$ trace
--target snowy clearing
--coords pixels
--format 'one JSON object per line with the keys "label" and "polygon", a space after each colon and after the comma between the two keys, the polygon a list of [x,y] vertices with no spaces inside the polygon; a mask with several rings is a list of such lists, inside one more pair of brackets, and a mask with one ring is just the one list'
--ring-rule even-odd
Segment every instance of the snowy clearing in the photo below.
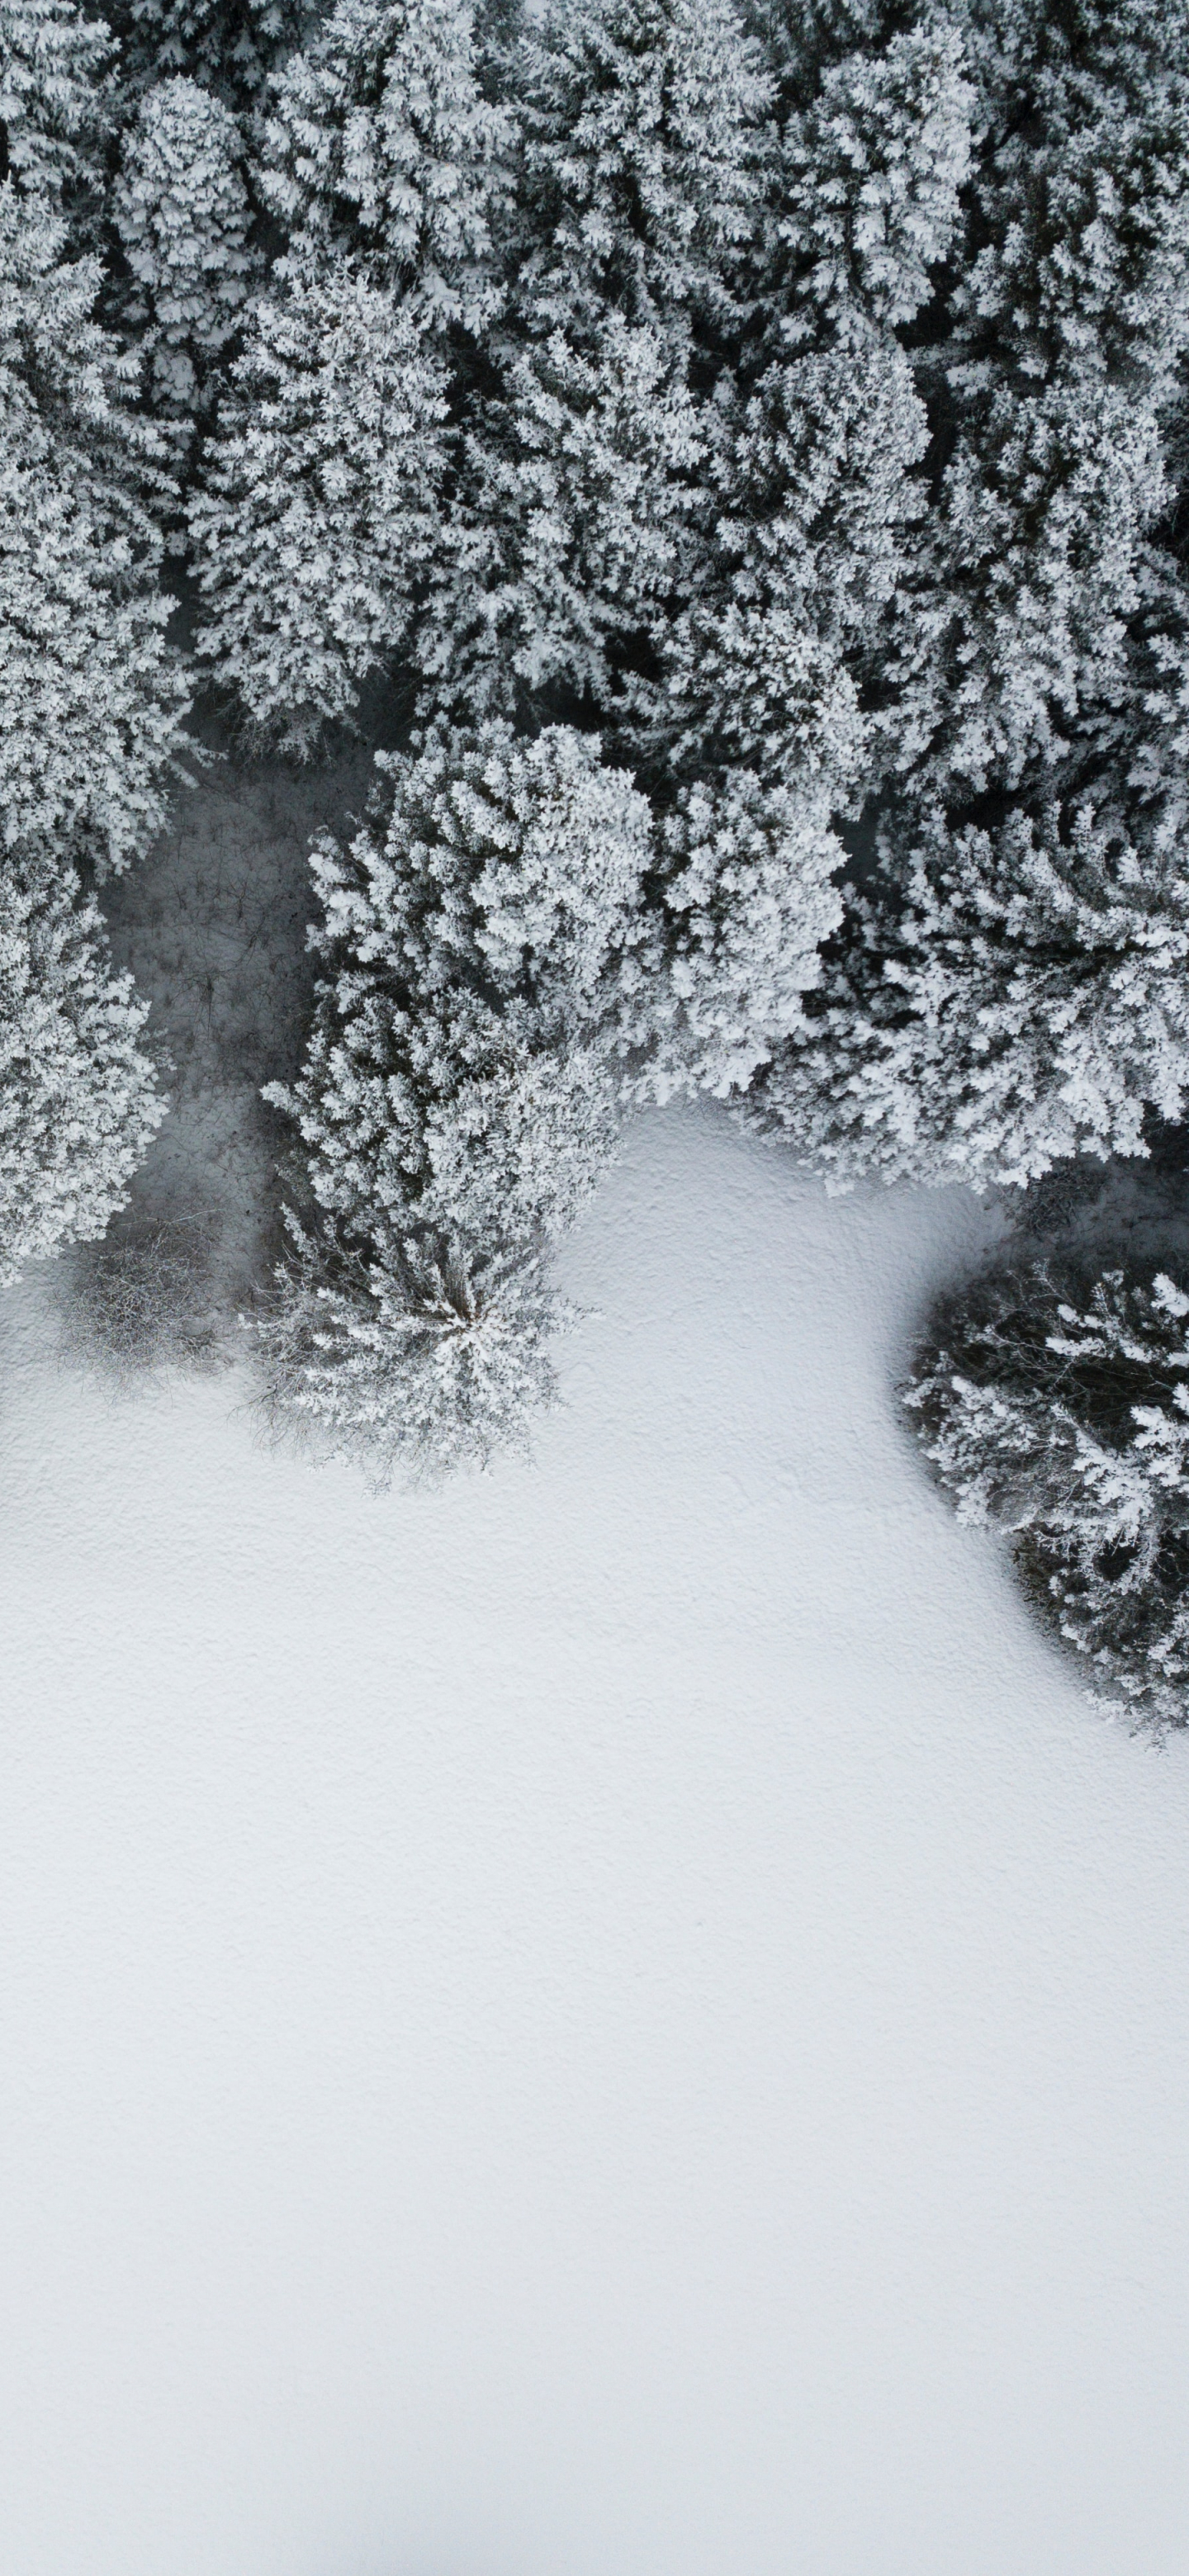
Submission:
{"label": "snowy clearing", "polygon": [[0,1899],[6,2576],[904,2576],[1180,2576],[1189,2490],[1181,2405],[1189,2267],[1184,2145],[1189,2114],[1189,1764],[1102,1724],[1031,1628],[991,1543],[959,1532],[897,1426],[887,1387],[921,1297],[978,1256],[992,1221],[961,1193],[828,1200],[710,1111],[645,1120],[566,1255],[565,1282],[592,1314],[565,1351],[566,1409],[542,1426],[537,1459],[426,1494],[372,1499],[355,1476],[261,1447],[228,1379],[175,1380],[121,1403],[51,1361],[36,1284],[5,1302],[3,1548],[8,1598]]}

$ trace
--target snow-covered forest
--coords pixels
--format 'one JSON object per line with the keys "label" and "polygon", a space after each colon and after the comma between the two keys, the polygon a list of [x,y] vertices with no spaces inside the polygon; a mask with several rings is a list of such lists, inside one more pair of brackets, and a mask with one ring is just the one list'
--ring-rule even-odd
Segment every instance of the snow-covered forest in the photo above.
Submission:
{"label": "snow-covered forest", "polygon": [[[310,846],[311,981],[299,1062],[255,1066],[277,1140],[251,1276],[237,1285],[267,1406],[386,1472],[479,1457],[524,1436],[552,1388],[553,1255],[639,1106],[707,1093],[828,1182],[966,1183],[1030,1212],[1063,1170],[1165,1157],[1189,1106],[1189,378],[1189,12],[1180,0],[963,0],[915,11],[873,0],[476,0],[128,0],[101,19],[58,0],[1,0],[0,1265],[101,1243],[167,1116],[172,1072],[111,929],[135,921],[150,855],[227,758],[356,785]],[[1033,1250],[923,1328],[907,1414],[964,1514],[1012,1532],[1028,1586],[1109,1694],[1158,1727],[1189,1712],[1189,1303],[1173,1221],[1164,1258]],[[158,1233],[154,1278],[166,1302],[188,1260]]]}

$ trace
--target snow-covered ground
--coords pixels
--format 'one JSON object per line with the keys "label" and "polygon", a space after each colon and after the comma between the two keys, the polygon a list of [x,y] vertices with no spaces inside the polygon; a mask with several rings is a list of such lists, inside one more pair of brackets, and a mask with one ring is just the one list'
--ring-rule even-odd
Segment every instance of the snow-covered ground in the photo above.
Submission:
{"label": "snow-covered ground", "polygon": [[595,1309],[565,1353],[566,1408],[543,1428],[537,1460],[427,1494],[372,1499],[356,1477],[262,1447],[229,1379],[179,1380],[121,1402],[47,1359],[36,1289],[4,1309],[2,1536],[5,1599],[0,2020],[4,2576],[937,2576],[1183,2576],[1189,2513],[1183,2398],[1189,2334],[1189,1763],[1104,1726],[1030,1627],[990,1542],[958,1532],[895,1424],[888,1383],[928,1285],[973,1259],[990,1223],[961,1195],[830,1202],[710,1111],[642,1123],[566,1258],[571,1290]]}

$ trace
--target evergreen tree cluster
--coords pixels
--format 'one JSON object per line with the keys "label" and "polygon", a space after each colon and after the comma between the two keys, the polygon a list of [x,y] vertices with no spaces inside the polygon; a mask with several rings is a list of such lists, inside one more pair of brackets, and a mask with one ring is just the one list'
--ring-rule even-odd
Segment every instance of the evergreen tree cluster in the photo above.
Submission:
{"label": "evergreen tree cluster", "polygon": [[314,850],[319,990],[305,1067],[283,1100],[300,1142],[291,1260],[268,1333],[281,1393],[346,1440],[370,1426],[383,1454],[443,1455],[505,1435],[547,1383],[548,1247],[608,1155],[625,1103],[709,1090],[843,1188],[862,1175],[1024,1187],[1068,1155],[1143,1155],[1147,1120],[1189,1107],[1189,624],[1183,487],[1189,456],[1189,4],[1133,0],[552,0],[122,0],[105,25],[60,0],[0,0],[6,631],[0,785],[13,886],[71,886],[82,923],[91,875],[131,859],[154,829],[181,735],[185,673],[163,648],[162,564],[183,555],[198,610],[194,665],[256,748],[310,759],[385,685],[407,725],[355,840]]}
{"label": "evergreen tree cluster", "polygon": [[94,240],[102,200],[113,50],[110,34],[58,0],[6,0],[0,15],[0,1279],[12,1279],[24,1258],[102,1234],[163,1113],[151,1059],[137,1043],[147,1010],[111,968],[93,881],[130,864],[164,821],[166,779],[180,752],[187,686],[163,639],[169,608],[161,596],[162,506],[169,488],[161,429],[137,404],[138,358],[100,316],[105,270]]}

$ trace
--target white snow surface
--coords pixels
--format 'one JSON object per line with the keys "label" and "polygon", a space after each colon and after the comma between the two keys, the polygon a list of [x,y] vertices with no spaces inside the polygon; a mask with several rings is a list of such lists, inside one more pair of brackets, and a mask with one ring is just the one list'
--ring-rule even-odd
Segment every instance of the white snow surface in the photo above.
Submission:
{"label": "white snow surface", "polygon": [[4,1727],[0,1833],[0,2201],[4,2576],[1006,2576],[1183,2576],[1189,2550],[1184,2390],[1189,2330],[1189,1759],[1105,1725],[1029,1621],[993,1541],[957,1529],[897,1421],[891,1387],[923,1298],[978,1258],[992,1221],[960,1192],[827,1198],[714,1112],[644,1120],[565,1257],[565,1284],[592,1312],[562,1352],[566,1405],[542,1427],[536,1462],[377,1500],[354,1473],[263,1445],[235,1380],[171,1378],[134,1400],[54,1365],[36,1284],[3,1306]]}

